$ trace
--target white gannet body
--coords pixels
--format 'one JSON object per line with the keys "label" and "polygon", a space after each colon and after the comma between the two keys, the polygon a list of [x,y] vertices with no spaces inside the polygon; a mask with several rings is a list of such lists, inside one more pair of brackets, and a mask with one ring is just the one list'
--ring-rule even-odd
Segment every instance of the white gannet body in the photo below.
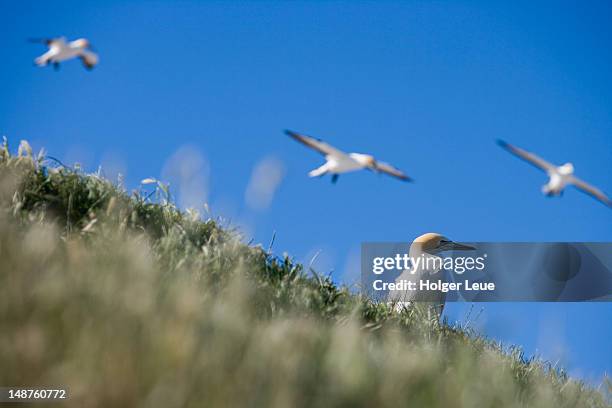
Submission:
{"label": "white gannet body", "polygon": [[597,188],[574,176],[574,167],[572,163],[566,163],[560,166],[556,166],[541,158],[534,154],[500,140],[498,140],[498,144],[505,149],[530,163],[536,167],[546,172],[549,178],[549,182],[542,187],[542,192],[548,196],[561,196],[566,186],[571,185],[599,200],[607,206],[612,207],[612,200],[603,192]]}
{"label": "white gannet body", "polygon": [[38,66],[45,66],[51,64],[58,70],[60,62],[76,58],[80,58],[84,66],[88,69],[92,69],[99,61],[98,55],[92,51],[89,41],[83,38],[68,42],[65,37],[58,37],[58,38],[38,40],[40,39],[30,40],[33,42],[42,42],[48,46],[48,51],[42,55],[36,58],[34,62]]}
{"label": "white gannet body", "polygon": [[[476,250],[471,246],[454,242],[439,233],[426,233],[415,239],[412,243],[409,252],[410,259],[414,261],[421,259],[418,264],[413,264],[412,268],[405,270],[396,278],[395,282],[399,283],[403,281],[415,282],[416,287],[419,288],[419,281],[434,280],[444,280],[444,274],[442,270],[442,259],[437,255],[443,252],[458,250]],[[408,307],[414,303],[423,306],[426,310],[427,316],[430,320],[435,316],[436,320],[440,318],[446,301],[446,293],[441,291],[430,291],[412,290],[398,291],[389,291],[387,301],[399,311]]]}
{"label": "white gannet body", "polygon": [[332,182],[336,182],[340,174],[365,169],[371,170],[377,172],[382,172],[404,181],[412,181],[412,179],[398,169],[386,163],[377,161],[373,156],[367,154],[353,153],[346,153],[318,139],[287,130],[286,133],[291,137],[325,156],[326,162],[320,167],[309,172],[310,177],[322,176],[328,174],[332,174]]}

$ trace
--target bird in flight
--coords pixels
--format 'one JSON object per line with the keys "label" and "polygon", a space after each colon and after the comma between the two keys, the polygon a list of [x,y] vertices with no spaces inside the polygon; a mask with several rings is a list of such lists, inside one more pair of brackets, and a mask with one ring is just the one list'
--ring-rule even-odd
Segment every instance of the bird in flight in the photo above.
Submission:
{"label": "bird in flight", "polygon": [[60,63],[75,58],[80,58],[86,69],[90,70],[98,63],[99,59],[98,55],[92,51],[91,46],[88,40],[83,38],[68,42],[65,37],[56,37],[58,38],[36,39],[30,39],[30,42],[46,44],[49,50],[34,60],[34,63],[38,66],[45,66],[52,64],[55,69],[59,69]]}
{"label": "bird in flight", "polygon": [[326,174],[331,174],[333,184],[337,181],[340,174],[365,169],[385,173],[404,181],[411,181],[413,180],[400,170],[387,163],[378,161],[371,155],[356,153],[346,153],[318,139],[304,135],[288,130],[285,133],[299,142],[324,155],[326,162],[321,166],[309,172],[310,177],[322,176]]}
{"label": "bird in flight", "polygon": [[503,148],[515,155],[525,160],[548,174],[549,179],[548,183],[542,186],[542,192],[547,196],[561,196],[566,186],[571,185],[588,194],[597,199],[609,207],[612,207],[612,200],[603,192],[599,189],[574,176],[574,167],[572,163],[566,163],[560,166],[556,166],[550,163],[534,154],[512,145],[501,140],[498,140],[498,144]]}

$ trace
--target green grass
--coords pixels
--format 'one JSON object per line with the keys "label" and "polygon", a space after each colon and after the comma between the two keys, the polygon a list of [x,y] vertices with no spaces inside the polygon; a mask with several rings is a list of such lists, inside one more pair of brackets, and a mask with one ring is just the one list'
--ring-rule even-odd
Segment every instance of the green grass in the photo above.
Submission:
{"label": "green grass", "polygon": [[0,374],[0,386],[68,386],[72,397],[64,405],[79,407],[137,406],[152,407],[270,406],[275,407],[312,406],[413,406],[540,407],[609,406],[610,384],[597,391],[538,360],[526,360],[519,348],[505,348],[468,330],[425,319],[416,309],[397,313],[384,304],[375,303],[352,293],[286,257],[277,258],[261,247],[243,245],[235,232],[221,227],[214,219],[203,220],[196,212],[181,212],[172,204],[164,184],[154,186],[151,198],[144,192],[126,193],[122,188],[98,176],[55,165],[41,157],[33,157],[27,145],[22,144],[19,154],[12,157],[6,144],[0,151]]}

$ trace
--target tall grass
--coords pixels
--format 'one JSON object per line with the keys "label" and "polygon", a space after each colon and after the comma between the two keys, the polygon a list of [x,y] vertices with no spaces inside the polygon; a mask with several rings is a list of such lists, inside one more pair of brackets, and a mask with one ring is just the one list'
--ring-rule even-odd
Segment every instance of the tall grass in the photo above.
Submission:
{"label": "tall grass", "polygon": [[395,312],[384,304],[373,303],[333,284],[329,279],[307,271],[287,257],[277,258],[261,248],[242,244],[234,232],[223,229],[213,220],[203,220],[194,212],[181,212],[170,202],[166,188],[157,188],[151,198],[141,191],[129,195],[121,188],[97,175],[51,164],[41,155],[34,158],[27,144],[21,144],[18,154],[12,157],[6,144],[0,154],[0,386],[43,386],[68,387],[71,398],[64,405],[78,407],[136,406],[155,407],[269,406],[274,407],[315,406],[476,406],[489,407],[520,406],[547,407],[608,406],[604,392],[594,390],[539,361],[525,359],[519,349],[508,349],[468,331],[426,319],[415,310]]}

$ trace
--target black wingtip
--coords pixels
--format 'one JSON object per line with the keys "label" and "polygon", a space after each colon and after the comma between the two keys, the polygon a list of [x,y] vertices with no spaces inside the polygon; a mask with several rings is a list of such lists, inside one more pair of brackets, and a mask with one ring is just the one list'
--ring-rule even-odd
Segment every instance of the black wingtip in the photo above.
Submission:
{"label": "black wingtip", "polygon": [[504,148],[508,148],[510,145],[508,143],[501,139],[496,139],[496,143],[500,146]]}
{"label": "black wingtip", "polygon": [[29,37],[31,38],[27,38],[27,42],[32,43],[39,44],[43,44],[48,45],[52,42],[53,38],[52,37],[46,38],[41,38]]}
{"label": "black wingtip", "polygon": [[292,136],[296,135],[296,132],[286,129],[285,128],[284,132],[286,135],[291,136]]}

